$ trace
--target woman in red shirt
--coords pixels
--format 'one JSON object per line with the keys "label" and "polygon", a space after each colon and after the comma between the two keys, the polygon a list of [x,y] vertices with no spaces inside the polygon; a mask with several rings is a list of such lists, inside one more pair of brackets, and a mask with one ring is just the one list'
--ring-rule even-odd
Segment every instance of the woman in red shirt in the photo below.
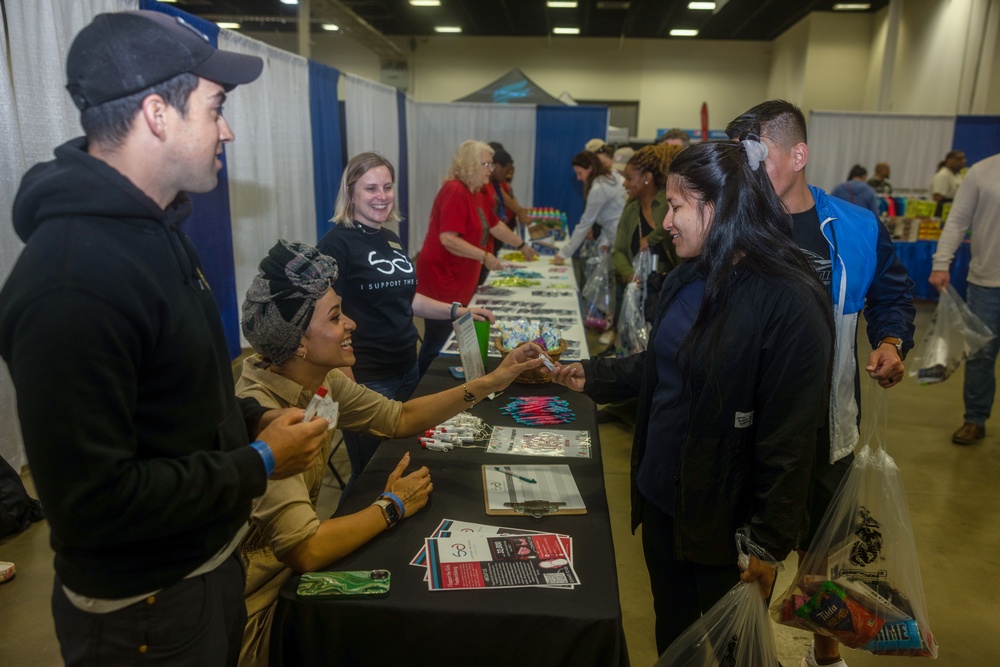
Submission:
{"label": "woman in red shirt", "polygon": [[[491,200],[485,188],[493,170],[493,149],[483,142],[471,140],[462,143],[452,158],[452,163],[433,205],[427,235],[417,259],[417,294],[440,301],[456,298],[459,307],[470,301],[476,289],[482,265],[492,271],[501,268],[501,263],[491,252],[495,238],[522,251],[528,261],[538,255],[506,225],[499,225]],[[439,352],[452,329],[450,320],[425,319],[424,340],[417,359],[421,376]]]}

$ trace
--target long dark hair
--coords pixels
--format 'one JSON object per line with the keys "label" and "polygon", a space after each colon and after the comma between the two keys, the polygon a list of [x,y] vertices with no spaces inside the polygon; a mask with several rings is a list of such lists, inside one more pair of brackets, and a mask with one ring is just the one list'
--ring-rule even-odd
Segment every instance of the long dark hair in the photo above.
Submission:
{"label": "long dark hair", "polygon": [[674,188],[714,212],[713,221],[697,261],[699,272],[706,277],[706,286],[700,310],[683,346],[685,351],[711,327],[710,342],[717,342],[722,322],[714,315],[725,308],[731,295],[734,270],[774,276],[805,285],[823,307],[828,326],[833,332],[832,311],[829,299],[814,269],[791,237],[791,220],[775,192],[761,160],[754,171],[751,167],[746,148],[741,143],[720,142],[693,145],[679,153],[670,165],[669,183]]}
{"label": "long dark hair", "polygon": [[605,176],[611,173],[610,169],[601,162],[596,153],[584,150],[575,155],[572,161],[572,165],[591,169],[584,183],[584,198],[588,196],[594,180],[600,176]]}

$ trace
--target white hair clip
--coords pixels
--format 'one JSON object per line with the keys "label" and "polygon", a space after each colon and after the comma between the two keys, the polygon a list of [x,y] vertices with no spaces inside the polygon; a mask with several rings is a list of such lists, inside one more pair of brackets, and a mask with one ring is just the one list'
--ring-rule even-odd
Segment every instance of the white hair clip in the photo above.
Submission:
{"label": "white hair clip", "polygon": [[753,139],[745,139],[740,142],[743,146],[747,154],[748,162],[751,170],[756,171],[761,163],[766,159],[768,152],[767,146],[761,142]]}

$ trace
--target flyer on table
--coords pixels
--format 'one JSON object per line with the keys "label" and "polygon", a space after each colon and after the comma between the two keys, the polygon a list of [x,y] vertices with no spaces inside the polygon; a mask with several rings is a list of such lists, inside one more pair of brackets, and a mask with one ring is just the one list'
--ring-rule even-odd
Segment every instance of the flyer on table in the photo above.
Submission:
{"label": "flyer on table", "polygon": [[474,534],[434,538],[426,538],[427,562],[429,575],[428,588],[434,590],[527,587],[542,585],[574,585],[580,583],[558,535],[544,533],[536,535],[502,536],[482,536]]}

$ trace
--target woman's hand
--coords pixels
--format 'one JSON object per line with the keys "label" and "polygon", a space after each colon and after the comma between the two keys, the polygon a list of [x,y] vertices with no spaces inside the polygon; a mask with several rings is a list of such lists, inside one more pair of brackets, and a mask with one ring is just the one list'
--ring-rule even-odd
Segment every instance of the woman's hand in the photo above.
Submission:
{"label": "woman's hand", "polygon": [[749,564],[746,570],[741,573],[741,581],[748,583],[757,580],[760,586],[763,595],[765,599],[770,595],[776,578],[777,568],[770,564],[760,560],[755,556],[751,555],[749,558]]}
{"label": "woman's hand", "polygon": [[649,250],[649,242],[647,236],[640,237],[639,249],[640,247],[640,252],[644,250]]}
{"label": "woman's hand", "polygon": [[485,256],[483,263],[489,271],[496,271],[502,269],[502,264],[500,260],[494,255],[485,251],[484,250]]}
{"label": "woman's hand", "polygon": [[410,461],[410,455],[407,451],[388,478],[385,488],[385,492],[390,492],[397,496],[404,504],[403,518],[407,518],[424,507],[433,488],[428,468],[425,466],[403,477],[403,474]]}
{"label": "woman's hand", "polygon": [[541,366],[542,362],[539,356],[544,350],[534,342],[529,342],[517,347],[505,356],[498,368],[493,371],[488,375],[495,377],[501,384],[498,391],[507,387],[518,375],[527,370]]}
{"label": "woman's hand", "polygon": [[520,249],[526,261],[533,261],[538,258],[539,255],[537,251],[528,244],[526,244]]}
{"label": "woman's hand", "polygon": [[578,361],[568,365],[557,364],[555,370],[551,372],[551,381],[560,384],[578,392],[582,392],[585,385],[585,372],[583,366]]}
{"label": "woman's hand", "polygon": [[558,265],[560,266],[565,264],[565,260],[561,255],[557,254],[553,257],[552,261],[554,265]]}
{"label": "woman's hand", "polygon": [[492,325],[496,320],[495,315],[489,309],[477,307],[473,308],[466,307],[457,309],[457,313],[461,316],[468,312],[472,312],[474,321],[481,321],[488,320]]}

